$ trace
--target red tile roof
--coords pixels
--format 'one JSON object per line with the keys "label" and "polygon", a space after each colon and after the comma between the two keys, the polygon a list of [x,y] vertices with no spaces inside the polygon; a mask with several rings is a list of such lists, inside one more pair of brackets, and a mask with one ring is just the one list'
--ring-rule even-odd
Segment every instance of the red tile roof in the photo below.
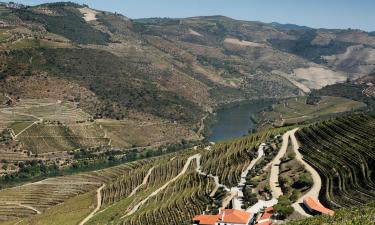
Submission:
{"label": "red tile roof", "polygon": [[311,197],[306,197],[303,201],[305,205],[309,207],[311,209],[321,213],[324,214],[332,216],[336,215],[334,211],[329,209],[325,207],[317,200]]}
{"label": "red tile roof", "polygon": [[259,220],[259,221],[263,220],[270,219],[274,213],[273,208],[271,207],[267,208],[266,207],[265,211]]}
{"label": "red tile roof", "polygon": [[217,222],[222,222],[243,224],[247,224],[251,218],[253,214],[245,211],[230,209],[222,209],[220,213],[217,215],[198,215],[193,218],[193,221],[199,221],[199,225],[213,225]]}
{"label": "red tile roof", "polygon": [[243,224],[247,224],[249,221],[252,215],[253,214],[245,211],[230,209],[223,209],[221,213],[221,214],[223,217],[221,221],[221,222],[236,223]]}
{"label": "red tile roof", "polygon": [[220,218],[220,216],[218,215],[198,215],[193,218],[193,221],[199,221],[199,224],[202,225],[215,225],[215,224]]}

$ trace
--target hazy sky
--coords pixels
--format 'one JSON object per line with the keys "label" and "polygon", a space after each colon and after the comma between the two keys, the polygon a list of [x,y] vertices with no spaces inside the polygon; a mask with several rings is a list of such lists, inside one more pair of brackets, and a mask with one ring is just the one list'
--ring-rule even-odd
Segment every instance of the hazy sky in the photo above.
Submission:
{"label": "hazy sky", "polygon": [[[90,7],[107,11],[118,12],[131,18],[160,17],[171,17],[176,18],[207,15],[223,15],[238,19],[267,22],[293,23],[318,28],[356,28],[371,31],[375,31],[375,0],[75,0],[75,2],[88,4]],[[53,1],[43,0],[18,0],[17,2],[32,5]]]}

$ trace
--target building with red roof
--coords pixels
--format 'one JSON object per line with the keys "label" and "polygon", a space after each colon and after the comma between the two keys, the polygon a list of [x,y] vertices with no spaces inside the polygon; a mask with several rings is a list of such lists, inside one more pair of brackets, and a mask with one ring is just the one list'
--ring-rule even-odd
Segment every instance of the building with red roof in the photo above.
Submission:
{"label": "building with red roof", "polygon": [[310,212],[315,213],[315,212],[331,216],[334,216],[335,214],[335,212],[334,211],[327,208],[322,205],[317,199],[310,197],[306,197],[303,201],[304,204]]}
{"label": "building with red roof", "polygon": [[254,221],[254,214],[244,211],[232,209],[223,209],[216,215],[198,215],[193,218],[193,224],[196,225],[248,225],[253,223]]}
{"label": "building with red roof", "polygon": [[257,219],[256,224],[259,225],[271,225],[272,223],[271,218],[274,214],[274,212],[273,207],[268,207],[268,209],[267,207],[261,215],[260,218]]}

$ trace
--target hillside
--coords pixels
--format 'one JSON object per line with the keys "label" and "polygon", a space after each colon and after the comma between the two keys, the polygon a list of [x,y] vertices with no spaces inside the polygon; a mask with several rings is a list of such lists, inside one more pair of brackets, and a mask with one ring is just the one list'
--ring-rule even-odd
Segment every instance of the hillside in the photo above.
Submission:
{"label": "hillside", "polygon": [[295,222],[287,223],[289,225],[346,225],[355,225],[353,224],[369,225],[373,224],[375,217],[374,211],[375,205],[374,203],[371,203],[361,206],[342,209],[337,211],[337,215],[334,218],[325,216],[320,216]]}
{"label": "hillside", "polygon": [[[174,121],[175,120],[190,124],[198,122],[203,113],[217,104],[245,99],[295,96],[303,91],[346,80],[349,69],[337,61],[348,61],[351,56],[346,53],[352,46],[367,45],[358,51],[367,51],[352,65],[347,65],[354,70],[348,74],[351,78],[366,75],[373,70],[370,61],[375,38],[364,32],[355,31],[294,29],[256,22],[238,21],[224,17],[201,17],[182,19],[152,19],[132,20],[120,15],[92,10],[93,19],[85,21],[83,6],[67,3],[55,3],[20,9],[6,10],[0,15],[4,25],[2,29],[2,49],[10,52],[1,56],[6,62],[1,70],[4,79],[18,83],[14,76],[35,76],[45,74],[73,83],[95,94],[95,99],[78,99],[86,109],[100,117],[123,118],[130,108]],[[22,97],[33,94],[14,91],[14,95]],[[366,62],[366,69],[356,68]],[[349,55],[344,59],[339,58],[340,54]],[[53,93],[42,93],[47,96]],[[111,87],[110,91],[103,87]]]}
{"label": "hillside", "polygon": [[[373,143],[368,139],[374,128],[374,117],[367,115],[352,115],[344,118],[321,122],[302,127],[298,130],[290,127],[281,128],[211,145],[199,146],[162,156],[140,160],[93,172],[85,172],[74,175],[52,178],[22,186],[0,190],[0,201],[5,203],[0,206],[0,218],[5,221],[0,224],[8,224],[6,220],[23,224],[43,224],[47,223],[58,224],[77,224],[87,218],[86,224],[104,224],[110,222],[114,224],[146,224],[150,223],[189,224],[193,216],[202,212],[215,213],[219,207],[243,207],[248,210],[256,210],[252,206],[260,200],[258,204],[268,204],[277,201],[277,186],[273,186],[274,166],[268,166],[274,164],[281,170],[280,179],[276,170],[276,179],[283,183],[279,192],[292,203],[318,188],[319,197],[324,205],[335,208],[354,206],[358,208],[339,209],[334,218],[320,217],[299,221],[294,224],[339,224],[341,220],[349,224],[360,221],[369,223],[372,217],[374,193],[373,188]],[[299,150],[308,164],[313,166],[322,178],[322,187],[305,186],[301,183],[309,172],[303,169],[303,165],[294,163],[289,171],[288,163],[300,159],[291,152],[297,151],[293,137],[295,132],[300,146]],[[94,211],[96,205],[94,189],[101,195],[99,209]],[[239,191],[246,193],[242,200],[236,197]],[[291,217],[301,218],[299,208]],[[77,209],[74,216],[70,213],[72,207]],[[240,185],[242,178],[246,183],[245,187]],[[347,213],[354,216],[349,221]],[[263,193],[253,196],[248,193]],[[282,178],[285,174],[289,174],[288,178]],[[262,199],[268,195],[274,198],[270,198]],[[263,176],[269,172],[271,176]],[[277,158],[281,164],[275,162]],[[247,171],[245,176],[243,171]]]}
{"label": "hillside", "polygon": [[[215,214],[222,208],[231,208],[261,214],[264,207],[274,206],[277,214],[272,218],[288,222],[314,215],[300,205],[307,195],[315,198],[328,208],[338,212],[334,218],[316,217],[295,222],[295,224],[341,224],[369,223],[373,218],[375,194],[374,150],[375,118],[372,111],[375,107],[375,34],[358,30],[318,29],[289,24],[242,21],[222,16],[207,16],[177,19],[167,18],[132,19],[120,14],[101,11],[70,2],[61,2],[30,6],[0,3],[0,225],[21,224],[129,224],[133,225],[154,224],[191,224],[191,219],[197,214]],[[246,114],[246,120],[259,120],[258,130],[236,139],[209,143],[204,136],[215,121],[216,110],[252,100],[268,100],[273,103],[257,116]]]}

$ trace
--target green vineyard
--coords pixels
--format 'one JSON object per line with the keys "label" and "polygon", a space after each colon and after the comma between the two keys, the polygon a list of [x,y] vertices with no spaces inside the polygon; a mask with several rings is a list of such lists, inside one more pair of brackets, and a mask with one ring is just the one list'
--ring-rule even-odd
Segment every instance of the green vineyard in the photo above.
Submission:
{"label": "green vineyard", "polygon": [[375,202],[372,202],[365,205],[361,206],[354,207],[341,209],[337,211],[335,217],[323,216],[319,216],[299,221],[287,223],[287,225],[373,225],[375,220]]}
{"label": "green vineyard", "polygon": [[241,173],[252,159],[256,158],[257,150],[260,144],[266,141],[271,135],[275,135],[280,134],[284,132],[290,128],[281,128],[279,129],[274,129],[248,136],[229,141],[218,143],[212,147],[212,151],[206,151],[202,156],[202,170],[209,174],[218,175],[220,182],[230,187],[237,185],[240,179]]}
{"label": "green vineyard", "polygon": [[375,144],[374,140],[375,130],[375,117],[366,115],[353,115],[314,124],[302,129],[297,133],[297,137],[301,144],[301,151],[304,156],[306,161],[317,169],[321,176],[323,182],[323,186],[321,192],[322,200],[328,205],[335,208],[359,205],[375,200]]}
{"label": "green vineyard", "polygon": [[[285,127],[266,131],[209,146],[202,146],[121,165],[106,169],[69,176],[48,179],[27,185],[1,190],[0,195],[0,220],[10,220],[16,222],[23,218],[22,224],[33,224],[32,221],[51,221],[50,213],[59,214],[61,219],[64,215],[69,215],[71,207],[79,207],[79,212],[70,223],[76,224],[84,219],[97,203],[93,201],[96,190],[100,190],[100,207],[85,224],[95,225],[104,224],[128,224],[132,225],[155,224],[163,224],[182,225],[191,223],[191,218],[198,214],[215,211],[226,202],[231,193],[217,187],[224,185],[229,189],[238,185],[242,172],[257,156],[258,148],[261,143],[274,143],[275,137],[293,128]],[[366,204],[375,199],[373,166],[375,155],[372,140],[375,127],[375,116],[353,115],[338,119],[334,119],[305,126],[296,133],[305,160],[316,168],[322,177],[323,184],[321,195],[323,201],[334,208]],[[69,136],[103,136],[102,130],[94,124],[88,125],[77,124],[68,128],[64,126],[48,126],[38,128],[38,133],[47,132],[52,136],[61,135],[65,132],[69,132]],[[267,160],[268,154],[274,155],[278,148],[270,148],[258,166],[263,167]],[[82,197],[82,205],[76,206],[70,202]],[[316,217],[317,221],[330,219],[323,217]],[[36,135],[26,130],[25,135]],[[372,219],[363,215],[362,220]],[[214,182],[217,175],[219,184]],[[69,224],[61,221],[60,224]]]}
{"label": "green vineyard", "polygon": [[[216,210],[222,203],[223,197],[230,194],[222,190],[217,193],[220,197],[213,195],[219,188],[212,177],[204,174],[217,174],[220,181],[230,187],[237,186],[242,171],[257,155],[258,145],[264,142],[272,135],[283,133],[283,128],[239,138],[231,142],[225,142],[214,145],[209,149],[187,149],[179,152],[129,163],[107,169],[58,178],[52,178],[28,185],[7,189],[0,191],[0,202],[9,204],[0,207],[0,215],[7,216],[10,208],[14,209],[14,215],[8,218],[2,217],[3,220],[22,218],[31,218],[20,224],[26,224],[36,218],[40,221],[48,220],[48,214],[44,213],[47,209],[51,212],[59,212],[59,216],[71,211],[63,212],[59,204],[87,193],[94,194],[93,191],[104,185],[101,191],[101,209],[85,224],[129,224],[133,225],[154,224],[190,224],[192,217],[205,211]],[[78,128],[74,128],[68,132],[78,132]],[[81,219],[85,216],[86,211],[82,211]],[[18,203],[29,207],[22,207]],[[54,133],[59,134],[61,130]],[[38,211],[43,214],[38,215]]]}
{"label": "green vineyard", "polygon": [[69,151],[74,150],[80,148],[87,148],[101,146],[105,146],[109,144],[109,139],[105,137],[105,133],[97,124],[64,125],[34,124],[34,125],[22,133],[18,138],[24,146],[25,148],[34,153],[37,154],[52,152],[56,152]]}

